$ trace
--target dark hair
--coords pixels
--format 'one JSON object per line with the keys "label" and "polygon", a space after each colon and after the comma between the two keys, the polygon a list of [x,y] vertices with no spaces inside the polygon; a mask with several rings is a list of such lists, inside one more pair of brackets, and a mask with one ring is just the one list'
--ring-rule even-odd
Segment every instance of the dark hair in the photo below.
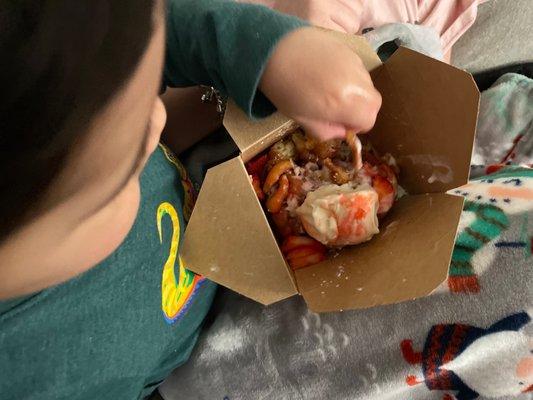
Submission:
{"label": "dark hair", "polygon": [[130,0],[126,2],[113,0],[3,0],[0,4],[0,240],[24,221],[62,167],[69,151],[84,132],[96,113],[102,109],[133,73],[152,36],[154,0]]}

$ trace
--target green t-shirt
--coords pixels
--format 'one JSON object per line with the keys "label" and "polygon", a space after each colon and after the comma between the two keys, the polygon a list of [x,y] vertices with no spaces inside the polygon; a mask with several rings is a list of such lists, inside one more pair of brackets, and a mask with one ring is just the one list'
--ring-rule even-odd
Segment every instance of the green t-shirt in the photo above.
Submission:
{"label": "green t-shirt", "polygon": [[185,224],[182,210],[187,201],[178,170],[167,158],[163,149],[159,147],[149,160],[141,179],[141,205],[133,227],[120,247],[102,263],[71,280],[28,297],[3,304],[4,310],[0,317],[0,399],[137,399],[144,389],[160,382],[175,367],[186,361],[196,339],[201,322],[208,310],[215,290],[215,284],[184,269],[175,251],[182,237]]}
{"label": "green t-shirt", "polygon": [[[179,244],[182,239],[187,216],[192,206],[189,183],[184,179],[184,171],[161,146],[151,157],[141,177],[141,204],[134,225],[124,241],[114,253],[95,267],[64,283],[23,298],[0,302],[0,399],[66,399],[142,399],[175,368],[187,360],[197,338],[201,324],[211,304],[216,285],[188,271],[178,255]],[[213,85],[236,100],[249,115],[260,117],[272,111],[273,107],[257,90],[258,82],[272,49],[282,36],[303,24],[297,19],[280,15],[260,6],[237,4],[230,0],[169,0],[168,5],[167,49],[164,77],[168,86],[183,86],[197,84]]]}

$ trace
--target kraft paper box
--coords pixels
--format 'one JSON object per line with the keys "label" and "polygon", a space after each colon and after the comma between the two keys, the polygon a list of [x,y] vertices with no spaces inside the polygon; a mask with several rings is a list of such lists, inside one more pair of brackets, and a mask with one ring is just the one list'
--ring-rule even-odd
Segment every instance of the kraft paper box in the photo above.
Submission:
{"label": "kraft paper box", "polygon": [[250,159],[295,129],[298,125],[278,113],[264,120],[251,122],[233,103],[228,105],[224,121],[225,126],[240,150],[240,155],[209,170],[205,179],[186,231],[182,248],[182,258],[189,269],[261,303],[269,304],[300,293],[313,311],[322,312],[365,308],[415,299],[429,294],[446,280],[457,228],[464,200],[445,192],[467,183],[478,110],[479,92],[470,74],[406,48],[401,48],[383,65],[364,38],[331,32],[356,51],[371,74],[375,85],[382,95],[383,103],[375,126],[367,138],[381,154],[388,152],[395,157],[401,169],[400,184],[409,194],[400,199],[380,225],[380,233],[367,243],[342,249],[338,255],[316,265],[293,272],[286,263],[261,205],[257,198],[244,165]]}

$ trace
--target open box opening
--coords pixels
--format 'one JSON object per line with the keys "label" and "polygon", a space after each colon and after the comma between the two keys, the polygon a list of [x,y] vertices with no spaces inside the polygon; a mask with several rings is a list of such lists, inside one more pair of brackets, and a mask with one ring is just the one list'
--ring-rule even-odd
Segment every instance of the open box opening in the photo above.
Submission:
{"label": "open box opening", "polygon": [[383,103],[375,125],[367,138],[381,154],[392,153],[401,168],[400,184],[409,194],[399,200],[380,225],[380,233],[367,243],[343,248],[337,256],[303,269],[291,271],[284,259],[266,216],[250,182],[244,163],[298,127],[294,122],[278,113],[260,121],[250,121],[232,102],[228,106],[224,120],[225,126],[240,150],[240,155],[209,170],[206,176],[185,234],[181,255],[187,268],[263,304],[269,304],[300,293],[313,311],[321,312],[363,308],[409,300],[428,295],[446,279],[452,250],[464,199],[445,193],[467,182],[478,111],[479,93],[470,74],[405,48],[400,48],[384,65],[363,38],[331,32],[356,51],[371,74],[375,85],[382,95]]}

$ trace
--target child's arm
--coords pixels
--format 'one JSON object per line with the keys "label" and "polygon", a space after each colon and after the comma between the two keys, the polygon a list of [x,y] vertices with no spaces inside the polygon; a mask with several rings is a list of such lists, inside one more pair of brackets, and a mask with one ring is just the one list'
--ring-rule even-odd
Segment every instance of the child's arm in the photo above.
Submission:
{"label": "child's arm", "polygon": [[256,95],[257,86],[266,61],[277,43],[285,34],[305,25],[303,21],[276,13],[264,7],[247,4],[240,4],[230,0],[170,0],[167,21],[167,51],[164,79],[169,86],[187,86],[201,84],[214,86],[235,100],[247,113],[257,117],[265,116],[274,111],[273,105],[260,94]]}
{"label": "child's arm", "polygon": [[296,120],[311,132],[321,137],[343,136],[347,127],[361,131],[368,130],[373,125],[381,100],[360,60],[348,46],[325,33],[310,28],[300,29],[306,24],[295,18],[283,15],[261,6],[236,3],[230,0],[174,0],[169,2],[167,56],[165,71],[165,82],[171,86],[183,86],[199,84],[213,85],[234,99],[240,107],[253,117],[263,117],[275,110],[274,103],[278,109]]}
{"label": "child's arm", "polygon": [[[212,103],[204,104],[200,101],[203,90],[196,87],[192,88],[169,88],[161,97],[167,109],[167,122],[161,138],[177,155],[186,149],[220,127],[222,119]],[[353,33],[357,30],[361,6],[357,1],[335,0],[326,1],[320,0],[237,0],[237,2],[263,5],[278,11],[304,19],[312,24],[331,29]],[[173,134],[180,131],[181,135]]]}

